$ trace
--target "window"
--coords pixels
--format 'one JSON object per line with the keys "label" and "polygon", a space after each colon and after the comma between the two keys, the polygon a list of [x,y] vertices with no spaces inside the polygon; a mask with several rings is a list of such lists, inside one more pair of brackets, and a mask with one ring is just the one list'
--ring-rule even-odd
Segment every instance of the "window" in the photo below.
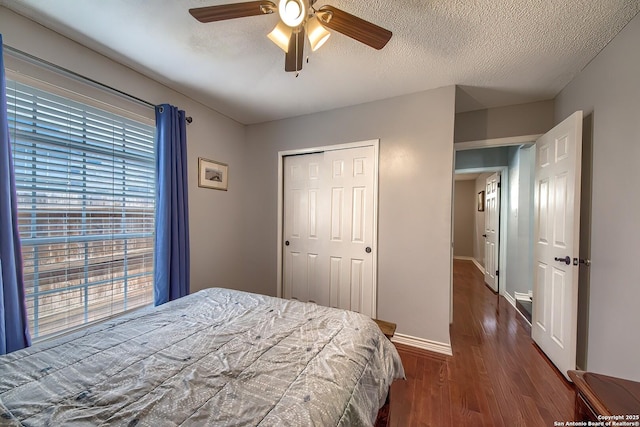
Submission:
{"label": "window", "polygon": [[34,340],[52,335],[153,302],[153,265],[155,194],[155,169],[154,126],[12,80],[7,80],[7,90],[9,123],[15,169],[26,298],[30,330]]}

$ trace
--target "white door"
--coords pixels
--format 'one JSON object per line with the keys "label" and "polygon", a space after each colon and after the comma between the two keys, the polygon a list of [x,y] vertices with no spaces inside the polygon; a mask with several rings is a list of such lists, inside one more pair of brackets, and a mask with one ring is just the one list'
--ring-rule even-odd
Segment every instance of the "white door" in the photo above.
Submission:
{"label": "white door", "polygon": [[324,305],[328,304],[328,295],[322,295],[322,279],[318,276],[326,270],[327,260],[320,255],[326,252],[326,242],[320,239],[323,218],[318,209],[325,201],[320,200],[323,195],[320,189],[322,172],[324,167],[324,153],[318,153],[301,156],[285,157],[284,204],[285,261],[284,298],[311,301]]}
{"label": "white door", "polygon": [[485,232],[483,236],[485,237],[485,283],[492,289],[497,292],[499,283],[498,275],[499,265],[499,224],[500,202],[500,173],[495,173],[486,179],[485,194]]}
{"label": "white door", "polygon": [[376,313],[376,296],[374,274],[374,208],[375,171],[374,162],[375,150],[373,146],[334,150],[309,155],[287,156],[284,160],[284,220],[283,297],[296,299],[360,312],[374,317]]}
{"label": "white door", "polygon": [[328,186],[330,190],[329,223],[329,274],[330,306],[357,311],[373,317],[375,310],[373,282],[373,260],[374,202],[373,198],[374,178],[374,148],[370,146],[345,150],[325,151],[325,162],[330,171]]}
{"label": "white door", "polygon": [[576,368],[577,311],[578,291],[578,262],[579,239],[582,125],[582,111],[578,111],[536,141],[535,211],[534,247],[534,279],[532,325],[532,338],[568,380],[567,371]]}

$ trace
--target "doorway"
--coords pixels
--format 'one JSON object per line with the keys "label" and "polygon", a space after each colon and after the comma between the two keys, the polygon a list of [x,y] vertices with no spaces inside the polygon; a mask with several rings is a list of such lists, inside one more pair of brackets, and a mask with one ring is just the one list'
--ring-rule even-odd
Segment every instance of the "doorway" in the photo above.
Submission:
{"label": "doorway", "polygon": [[[532,339],[567,379],[568,370],[576,369],[576,353],[579,282],[578,268],[582,261],[579,257],[581,192],[582,136],[584,124],[582,111],[578,111],[535,140],[535,155],[532,161],[534,202],[533,209],[528,209],[535,225],[532,231],[529,217],[519,210],[523,203],[518,203],[518,191],[509,201],[509,213],[515,217],[525,216],[523,225],[520,220],[512,221],[518,228],[515,251],[520,262],[531,262],[532,275],[522,269],[519,276],[514,275],[510,283],[532,279],[533,310],[531,323]],[[462,150],[468,149],[472,143],[461,143],[456,149],[456,156]],[[527,244],[524,249],[530,256],[520,252],[523,239]],[[513,182],[510,188],[511,192],[518,187],[519,182]],[[509,175],[520,170],[509,167]],[[459,168],[458,157],[454,156],[457,171]],[[529,205],[529,200],[523,198],[524,206]],[[530,251],[530,243],[535,243],[534,250]],[[507,263],[507,276],[511,264]],[[512,296],[509,292],[505,292],[505,297]]]}
{"label": "doorway", "polygon": [[[533,221],[533,175],[535,164],[535,155],[533,144],[538,135],[533,135],[528,138],[507,138],[500,140],[491,140],[493,144],[485,145],[481,142],[456,144],[455,171],[456,175],[472,173],[476,174],[475,194],[484,191],[486,199],[486,179],[492,174],[498,172],[501,180],[499,234],[499,255],[497,259],[497,268],[492,268],[492,272],[497,272],[498,285],[494,287],[488,282],[488,286],[506,299],[530,322],[528,314],[524,307],[529,302],[533,287],[532,279]],[[485,252],[487,240],[483,235],[487,232],[476,223],[474,254],[461,258],[472,260],[484,275],[487,264]],[[486,212],[479,211],[474,214],[482,223]],[[485,244],[479,246],[478,241]],[[458,206],[453,208],[456,213]]]}
{"label": "doorway", "polygon": [[505,173],[506,168],[478,168],[473,172],[457,170],[454,177],[454,202],[452,231],[453,235],[453,255],[455,259],[467,260],[472,261],[485,277],[485,283],[493,292],[498,292],[500,288],[500,274],[499,269],[500,263],[500,238],[504,224],[500,227],[500,219],[505,217],[501,211],[506,202],[505,194],[500,191],[502,177]]}

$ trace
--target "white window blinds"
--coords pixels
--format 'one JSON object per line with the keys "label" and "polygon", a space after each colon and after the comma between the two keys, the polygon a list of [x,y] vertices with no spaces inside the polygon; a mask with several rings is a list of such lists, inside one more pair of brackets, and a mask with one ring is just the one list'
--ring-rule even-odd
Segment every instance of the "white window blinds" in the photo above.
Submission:
{"label": "white window blinds", "polygon": [[153,261],[155,194],[155,127],[17,82],[9,80],[7,84],[8,114],[16,181],[27,307],[32,338],[42,338],[153,302]]}

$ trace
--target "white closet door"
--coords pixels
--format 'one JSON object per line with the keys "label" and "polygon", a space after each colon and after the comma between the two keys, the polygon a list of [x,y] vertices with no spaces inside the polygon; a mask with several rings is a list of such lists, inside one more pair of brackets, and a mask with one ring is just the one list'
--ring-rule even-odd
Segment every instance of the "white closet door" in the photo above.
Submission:
{"label": "white closet door", "polygon": [[357,311],[374,317],[376,310],[374,271],[374,204],[375,172],[374,161],[375,151],[373,146],[327,151],[323,153],[284,157],[284,259],[284,297]]}
{"label": "white closet door", "polygon": [[374,164],[373,160],[374,150],[372,146],[350,149],[325,152],[325,163],[330,169],[328,186],[330,190],[329,223],[329,251],[330,305],[363,313],[371,316],[375,312],[373,282],[373,212]]}
{"label": "white closet door", "polygon": [[320,212],[327,203],[325,189],[321,188],[321,183],[326,180],[320,177],[325,170],[323,153],[286,157],[284,164],[285,173],[284,186],[284,231],[285,237],[284,260],[284,298],[311,301],[324,305],[329,305],[329,297],[326,283],[328,279],[326,273],[328,264],[326,233],[326,214]]}

